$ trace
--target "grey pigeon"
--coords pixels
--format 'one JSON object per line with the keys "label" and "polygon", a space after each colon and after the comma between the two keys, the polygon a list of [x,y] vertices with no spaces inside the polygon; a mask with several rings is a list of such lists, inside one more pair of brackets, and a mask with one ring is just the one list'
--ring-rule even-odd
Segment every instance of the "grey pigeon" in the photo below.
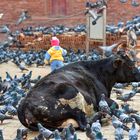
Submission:
{"label": "grey pigeon", "polygon": [[138,0],[131,0],[131,5],[135,7],[138,7],[140,4],[139,2],[138,4]]}
{"label": "grey pigeon", "polygon": [[34,140],[45,140],[45,139],[42,134],[40,134],[33,139]]}
{"label": "grey pigeon", "polygon": [[23,140],[22,134],[22,130],[21,129],[17,129],[17,134],[15,139],[13,140]]}
{"label": "grey pigeon", "polygon": [[5,105],[1,108],[0,109],[0,113],[5,114],[7,114],[5,113],[9,110],[7,110],[7,106]]}
{"label": "grey pigeon", "polygon": [[98,119],[97,121],[92,123],[91,130],[95,132],[95,133],[100,132],[101,132],[101,125]]}
{"label": "grey pigeon", "polygon": [[133,121],[133,119],[131,118],[132,117],[122,112],[119,117],[120,121],[122,121],[124,123],[129,123]]}
{"label": "grey pigeon", "polygon": [[8,114],[12,116],[17,115],[17,110],[14,106],[9,104],[8,106],[7,104],[7,108]]}
{"label": "grey pigeon", "polygon": [[86,131],[86,136],[91,140],[95,140],[96,133],[93,131],[92,130],[89,124],[87,124]]}
{"label": "grey pigeon", "polygon": [[135,89],[133,90],[132,90],[128,92],[117,97],[117,99],[121,100],[125,102],[129,101],[131,98],[135,96],[135,94],[139,92],[139,90]]}
{"label": "grey pigeon", "polygon": [[6,81],[12,81],[12,78],[8,72],[6,72]]}
{"label": "grey pigeon", "polygon": [[139,126],[140,128],[140,115],[138,114],[131,114],[130,116],[135,119],[136,122]]}
{"label": "grey pigeon", "polygon": [[19,25],[20,24],[25,20],[31,17],[28,15],[28,11],[26,10],[24,11],[22,11],[20,16],[16,23],[16,25]]}
{"label": "grey pigeon", "polygon": [[2,129],[0,129],[0,140],[4,140]]}
{"label": "grey pigeon", "polygon": [[95,140],[108,140],[105,138],[103,138],[103,134],[101,132],[97,132],[96,135],[96,136]]}
{"label": "grey pigeon", "polygon": [[43,135],[45,139],[46,137],[46,139],[53,138],[54,137],[54,133],[41,125],[40,123],[37,124],[39,131],[39,133]]}
{"label": "grey pigeon", "polygon": [[134,113],[138,112],[138,111],[133,109],[132,107],[131,109],[129,104],[121,104],[122,110],[125,111],[123,112],[127,114]]}
{"label": "grey pigeon", "polygon": [[119,89],[115,88],[111,91],[113,91],[118,95],[122,95],[123,91],[123,89]]}
{"label": "grey pigeon", "polygon": [[25,71],[23,70],[29,71],[24,65],[20,64],[18,66],[21,71]]}
{"label": "grey pigeon", "polygon": [[10,30],[7,25],[2,25],[4,26],[0,27],[0,33],[9,33],[10,31]]}
{"label": "grey pigeon", "polygon": [[133,121],[132,124],[132,126],[130,130],[129,131],[129,140],[138,140],[138,129],[136,127],[135,121]]}
{"label": "grey pigeon", "polygon": [[121,3],[126,3],[128,1],[126,0],[120,0]]}
{"label": "grey pigeon", "polygon": [[13,140],[23,140],[27,139],[27,135],[28,131],[26,128],[21,128],[17,129],[17,131],[16,138]]}
{"label": "grey pigeon", "polygon": [[105,99],[105,95],[103,94],[101,94],[101,100],[99,102],[99,107],[100,111],[105,112],[103,113],[111,114],[111,111],[108,104]]}
{"label": "grey pigeon", "polygon": [[118,126],[115,130],[115,140],[123,140],[124,136],[124,132],[123,134],[124,131],[122,127],[120,126],[122,125],[118,125]]}
{"label": "grey pigeon", "polygon": [[2,124],[4,120],[8,119],[12,119],[12,117],[10,116],[8,116],[2,113],[0,113],[0,118],[1,124]]}
{"label": "grey pigeon", "polygon": [[54,132],[54,140],[62,140],[60,134],[58,130],[56,129]]}
{"label": "grey pigeon", "polygon": [[66,135],[65,136],[66,140],[73,140],[74,136],[74,134],[73,136],[68,126],[66,129]]}
{"label": "grey pigeon", "polygon": [[114,87],[118,89],[122,88],[123,89],[124,88],[124,84],[120,83],[115,83]]}
{"label": "grey pigeon", "polygon": [[111,56],[113,52],[112,52],[114,48],[118,47],[119,44],[120,46],[121,42],[117,43],[116,43],[112,45],[108,46],[99,46],[99,48],[103,50],[103,55],[107,57]]}
{"label": "grey pigeon", "polygon": [[77,136],[77,134],[78,133],[74,132],[73,140],[79,140]]}
{"label": "grey pigeon", "polygon": [[76,128],[74,128],[72,123],[70,123],[70,125],[69,123],[67,127],[69,128],[69,129],[72,135],[74,135],[75,129]]}
{"label": "grey pigeon", "polygon": [[138,88],[140,85],[140,83],[138,82],[132,82],[131,84],[133,88]]}
{"label": "grey pigeon", "polygon": [[127,131],[129,131],[129,128],[122,123],[117,117],[113,115],[112,118],[112,124],[115,129],[119,127],[120,125],[121,127],[122,128]]}

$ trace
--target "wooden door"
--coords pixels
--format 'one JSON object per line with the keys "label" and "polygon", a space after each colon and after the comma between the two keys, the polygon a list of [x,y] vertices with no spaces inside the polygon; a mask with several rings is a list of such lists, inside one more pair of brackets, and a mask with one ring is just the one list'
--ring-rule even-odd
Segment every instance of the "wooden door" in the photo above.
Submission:
{"label": "wooden door", "polygon": [[66,0],[51,0],[51,16],[57,17],[61,16],[66,15]]}

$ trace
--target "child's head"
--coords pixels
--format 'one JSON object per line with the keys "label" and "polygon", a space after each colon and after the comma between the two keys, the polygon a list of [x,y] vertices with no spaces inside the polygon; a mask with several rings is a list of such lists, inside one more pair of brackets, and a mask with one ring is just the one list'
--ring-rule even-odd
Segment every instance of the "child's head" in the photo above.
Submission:
{"label": "child's head", "polygon": [[51,46],[59,46],[60,41],[59,40],[57,37],[52,37],[51,42]]}

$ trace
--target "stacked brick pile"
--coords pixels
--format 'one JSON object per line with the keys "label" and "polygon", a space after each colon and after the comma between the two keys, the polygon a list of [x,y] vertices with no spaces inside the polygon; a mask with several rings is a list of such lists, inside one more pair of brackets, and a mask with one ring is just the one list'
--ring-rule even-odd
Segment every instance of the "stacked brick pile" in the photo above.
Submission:
{"label": "stacked brick pile", "polygon": [[[21,43],[24,47],[23,49],[26,50],[34,49],[35,50],[46,49],[50,48],[50,42],[52,35],[45,35],[41,33],[37,33],[37,32],[32,36],[26,36],[22,34],[17,38]],[[68,33],[59,35],[56,36],[58,37],[60,41],[60,45],[65,48],[69,49],[70,48],[74,48],[72,49],[77,50],[77,48],[85,49],[86,47],[86,34],[84,33],[76,33],[70,32],[72,33]],[[109,45],[110,45],[117,42],[120,38],[121,36],[118,34],[107,34],[106,40],[106,44]],[[102,45],[103,43],[103,42],[90,39],[90,41],[89,43],[90,49],[97,48],[97,47]]]}

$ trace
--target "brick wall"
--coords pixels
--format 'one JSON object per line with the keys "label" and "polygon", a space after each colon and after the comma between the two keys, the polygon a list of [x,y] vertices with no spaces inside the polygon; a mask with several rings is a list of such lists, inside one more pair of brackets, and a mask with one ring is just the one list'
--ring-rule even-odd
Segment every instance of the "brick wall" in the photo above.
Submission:
{"label": "brick wall", "polygon": [[[53,10],[52,0],[2,0],[0,3],[0,13],[4,13],[4,15],[2,19],[0,19],[0,26],[4,24],[9,24],[10,29],[13,30],[20,29],[30,25],[33,26],[44,25],[46,26],[58,24],[63,24],[67,26],[71,26],[76,25],[82,23],[86,23],[86,18],[84,14],[85,6],[85,4],[87,0],[62,0],[63,3],[65,1],[66,5],[65,12],[66,15],[59,15],[59,13],[56,17],[55,15],[51,15],[51,11]],[[131,0],[128,0],[128,2],[124,4],[120,3],[120,1],[118,0],[109,0],[108,2],[107,15],[107,23],[113,23],[118,24],[116,23],[120,20],[124,21],[131,20],[133,16],[138,15],[139,15],[140,10],[140,6],[136,8],[137,7],[134,8],[131,4]],[[23,22],[23,23],[17,26],[15,26],[15,24],[22,10],[28,10],[32,18]],[[0,33],[0,38],[3,37],[5,38],[5,34],[4,36],[2,35]],[[91,1],[97,1],[95,0],[88,0]],[[58,1],[60,1],[60,5],[61,5],[61,0]],[[58,0],[54,0],[54,2],[56,1]]]}
{"label": "brick wall", "polygon": [[[0,19],[0,25],[5,24],[10,24],[11,28],[18,28],[23,27],[27,25],[38,25],[42,24],[43,25],[62,24],[69,26],[71,25],[75,25],[81,23],[85,23],[85,17],[84,13],[85,5],[86,0],[65,0],[67,5],[66,10],[66,16],[70,17],[69,18],[65,17],[64,15],[55,17],[49,14],[52,9],[52,7],[51,0],[4,0],[0,2],[0,8],[1,6],[0,13],[2,13],[3,11],[4,15],[2,19]],[[119,0],[109,0],[108,2],[107,15],[107,23],[115,23],[115,24],[120,20],[124,21],[132,19],[132,17],[136,15],[140,15],[139,13],[140,9],[140,6],[136,8],[136,7],[131,6],[131,0],[127,0],[129,1],[125,4],[120,3]],[[16,21],[18,18],[22,10],[26,10],[24,9],[28,10],[32,17],[30,20],[26,21],[22,24],[19,26],[15,26]],[[71,18],[71,14],[76,16],[72,16]],[[56,20],[56,18],[59,18],[59,20]],[[92,1],[97,1],[95,0],[89,0]],[[79,13],[80,11],[81,13],[81,14]],[[80,14],[78,15],[75,14]]]}

